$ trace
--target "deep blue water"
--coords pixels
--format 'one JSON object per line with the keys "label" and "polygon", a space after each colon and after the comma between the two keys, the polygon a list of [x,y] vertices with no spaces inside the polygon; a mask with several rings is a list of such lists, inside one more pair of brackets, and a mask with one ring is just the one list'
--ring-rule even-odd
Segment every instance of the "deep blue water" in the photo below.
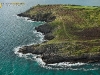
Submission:
{"label": "deep blue water", "polygon": [[31,7],[36,5],[39,4],[76,4],[81,5],[96,6],[100,6],[100,0],[0,0],[0,2],[4,3],[11,2],[23,2],[26,4],[22,6],[9,6],[5,5],[1,8],[0,9],[0,75],[100,75],[100,65],[99,63],[93,64],[88,64],[80,66],[68,67],[64,66],[56,69],[57,68],[47,66],[47,67],[44,68],[35,61],[30,59],[26,59],[23,57],[17,57],[19,56],[14,53],[14,48],[18,47],[19,46],[26,45],[34,43],[38,43],[42,42],[42,38],[43,36],[39,33],[36,32],[34,28],[35,27],[40,25],[44,23],[42,22],[31,22],[24,19],[26,18],[19,18],[15,16],[17,14],[25,11]]}

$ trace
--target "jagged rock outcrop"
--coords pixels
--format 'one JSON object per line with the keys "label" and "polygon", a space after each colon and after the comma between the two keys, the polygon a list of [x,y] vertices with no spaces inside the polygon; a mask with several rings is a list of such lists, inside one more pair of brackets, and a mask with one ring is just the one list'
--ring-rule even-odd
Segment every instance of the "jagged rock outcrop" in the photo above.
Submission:
{"label": "jagged rock outcrop", "polygon": [[44,38],[46,40],[51,40],[55,37],[52,35],[52,32],[53,28],[47,23],[45,24],[35,28],[37,31],[43,33],[45,35]]}
{"label": "jagged rock outcrop", "polygon": [[56,19],[56,16],[52,15],[52,13],[38,13],[34,15],[31,16],[27,14],[23,13],[19,14],[17,14],[18,16],[23,17],[27,17],[34,21],[41,21],[50,22]]}
{"label": "jagged rock outcrop", "polygon": [[[54,20],[55,20],[56,17],[51,14],[53,13],[46,13],[40,14],[42,13],[38,13],[35,15],[31,16],[27,14],[27,15],[24,13],[20,13],[22,14],[17,14],[18,16],[23,17],[27,17],[34,21],[41,21],[50,22]],[[36,27],[35,29],[39,32],[43,33],[45,35],[44,38],[46,40],[51,40],[55,37],[51,34],[53,29],[47,22],[46,24]]]}
{"label": "jagged rock outcrop", "polygon": [[69,62],[73,63],[80,62],[87,63],[100,62],[100,53],[99,53],[92,55],[89,53],[83,54],[79,56],[69,56],[71,55],[67,56],[63,55],[59,55],[58,52],[60,48],[64,48],[63,47],[62,45],[64,44],[53,45],[55,44],[48,44],[50,45],[46,45],[40,46],[42,45],[37,45],[25,46],[19,49],[19,53],[20,52],[24,54],[29,53],[40,55],[41,55],[42,60],[47,64],[55,63],[64,62]]}

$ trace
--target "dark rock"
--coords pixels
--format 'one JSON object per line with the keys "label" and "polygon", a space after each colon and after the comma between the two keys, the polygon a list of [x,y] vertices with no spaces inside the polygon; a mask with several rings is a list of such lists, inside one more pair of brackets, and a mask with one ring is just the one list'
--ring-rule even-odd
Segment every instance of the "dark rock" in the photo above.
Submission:
{"label": "dark rock", "polygon": [[63,57],[58,55],[52,54],[44,54],[42,57],[43,61],[47,64],[55,63],[64,62],[66,58]]}
{"label": "dark rock", "polygon": [[55,37],[54,36],[50,34],[46,34],[44,37],[45,40],[51,40]]}
{"label": "dark rock", "polygon": [[30,15],[22,13],[18,14],[17,15],[17,16],[24,17],[29,17],[30,19]]}
{"label": "dark rock", "polygon": [[38,32],[40,32],[44,34],[51,33],[53,28],[48,24],[47,23],[45,24],[35,28]]}
{"label": "dark rock", "polygon": [[22,52],[24,54],[28,53],[32,53],[32,49],[33,50],[35,49],[30,46],[25,46],[21,48],[20,48],[18,52]]}
{"label": "dark rock", "polygon": [[[30,20],[34,21],[41,21],[50,22],[54,20],[55,20],[56,16],[53,16],[51,12],[47,13],[49,12],[45,13],[38,12],[37,14],[33,15],[31,15],[31,16],[25,13],[16,14],[21,17],[28,17],[29,19],[28,20],[32,19]],[[53,28],[47,23],[45,24],[35,28],[37,31],[42,33],[46,36],[43,38],[47,40],[51,40],[55,37],[52,35],[48,33],[52,33]]]}
{"label": "dark rock", "polygon": [[43,33],[45,35],[44,38],[46,40],[51,40],[55,37],[51,34],[53,29],[49,24],[45,24],[40,26],[35,28],[37,31]]}

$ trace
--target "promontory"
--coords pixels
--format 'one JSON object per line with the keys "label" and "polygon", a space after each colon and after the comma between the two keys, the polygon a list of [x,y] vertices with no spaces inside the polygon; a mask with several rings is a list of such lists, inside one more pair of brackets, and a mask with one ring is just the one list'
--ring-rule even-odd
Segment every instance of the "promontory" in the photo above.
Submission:
{"label": "promontory", "polygon": [[47,40],[40,44],[28,46],[25,46],[19,49],[19,53],[20,52],[24,54],[29,53],[41,55],[42,60],[46,63],[49,64],[53,63],[66,62],[71,62],[73,63],[78,62],[91,63],[100,62],[100,7],[98,6],[86,6],[74,5],[66,4],[42,5],[39,4],[35,6],[30,8],[30,9],[25,12],[19,14],[17,15],[23,17],[27,17],[30,19],[34,21],[45,21],[45,24],[39,26],[35,28],[37,31],[42,33],[45,35],[44,38],[45,40]]}

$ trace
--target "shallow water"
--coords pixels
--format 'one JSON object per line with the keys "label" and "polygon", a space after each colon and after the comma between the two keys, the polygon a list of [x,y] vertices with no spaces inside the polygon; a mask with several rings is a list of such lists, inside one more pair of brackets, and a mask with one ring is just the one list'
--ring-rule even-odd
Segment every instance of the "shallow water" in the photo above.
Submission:
{"label": "shallow water", "polygon": [[32,55],[24,55],[19,57],[19,55],[14,53],[15,48],[19,47],[19,46],[32,44],[41,43],[43,40],[43,35],[40,33],[36,32],[35,27],[40,25],[44,23],[42,22],[37,22],[27,21],[26,18],[20,18],[15,15],[22,12],[23,12],[30,8],[31,6],[39,4],[62,4],[60,3],[69,4],[87,5],[91,6],[90,5],[94,6],[99,5],[100,7],[100,1],[98,0],[84,0],[84,2],[83,2],[79,0],[72,0],[74,1],[68,0],[51,0],[53,1],[47,0],[29,0],[31,1],[25,0],[11,0],[3,1],[5,0],[0,0],[0,2],[4,3],[11,2],[23,2],[26,4],[22,6],[9,6],[5,5],[1,8],[0,9],[0,75],[100,75],[100,63],[90,64],[84,64],[80,66],[79,67],[79,63],[77,63],[77,66],[69,66],[74,64],[63,63],[63,66],[62,63],[57,64],[45,65],[44,64],[41,59],[37,59]]}

